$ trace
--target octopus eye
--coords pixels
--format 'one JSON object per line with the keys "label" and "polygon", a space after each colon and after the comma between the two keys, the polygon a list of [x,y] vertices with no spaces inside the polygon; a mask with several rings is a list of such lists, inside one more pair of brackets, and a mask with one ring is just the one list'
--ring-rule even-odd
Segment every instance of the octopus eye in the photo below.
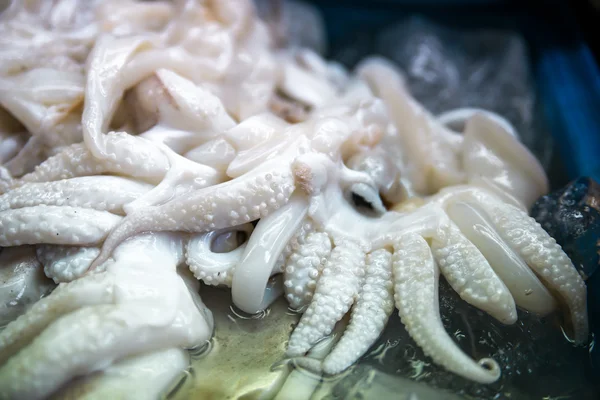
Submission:
{"label": "octopus eye", "polygon": [[350,203],[356,211],[365,216],[374,217],[381,215],[386,212],[385,207],[378,191],[371,187],[364,184],[354,184],[348,198]]}
{"label": "octopus eye", "polygon": [[369,212],[374,212],[375,210],[372,204],[369,202],[363,197],[355,193],[352,193],[352,200],[353,204],[356,209],[364,209]]}
{"label": "octopus eye", "polygon": [[241,231],[231,231],[225,232],[215,237],[211,244],[210,249],[213,253],[227,253],[232,251],[238,248],[248,240],[248,235],[245,231]]}

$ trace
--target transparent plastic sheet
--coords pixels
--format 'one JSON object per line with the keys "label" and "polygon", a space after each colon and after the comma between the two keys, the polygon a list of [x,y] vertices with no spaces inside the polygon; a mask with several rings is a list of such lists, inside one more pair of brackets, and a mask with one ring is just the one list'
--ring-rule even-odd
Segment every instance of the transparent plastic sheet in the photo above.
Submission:
{"label": "transparent plastic sheet", "polygon": [[392,60],[404,71],[411,93],[431,111],[436,115],[453,109],[465,107],[483,108],[497,113],[508,119],[516,128],[524,144],[529,147],[547,170],[551,161],[553,144],[552,136],[544,129],[541,116],[536,106],[536,96],[530,69],[527,45],[522,37],[515,32],[482,30],[461,31],[437,25],[421,17],[411,17],[375,33],[359,33],[356,37],[348,38],[347,44],[337,48],[332,54],[332,58],[350,67],[369,54],[379,54]]}

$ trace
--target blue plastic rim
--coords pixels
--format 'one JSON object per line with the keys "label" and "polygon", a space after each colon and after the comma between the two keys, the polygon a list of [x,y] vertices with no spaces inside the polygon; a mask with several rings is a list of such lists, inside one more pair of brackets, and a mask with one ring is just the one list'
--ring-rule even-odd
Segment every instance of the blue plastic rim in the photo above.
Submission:
{"label": "blue plastic rim", "polygon": [[575,179],[580,176],[588,176],[600,182],[600,71],[589,48],[580,34],[575,19],[565,1],[536,1],[522,2],[491,0],[427,0],[423,1],[397,0],[364,1],[354,0],[344,1],[322,0],[311,2],[321,10],[325,18],[330,44],[330,48],[334,49],[354,32],[361,31],[377,31],[410,15],[421,15],[439,24],[451,27],[473,29],[482,28],[515,30],[524,36],[530,48],[533,74],[535,78],[539,98],[545,119],[545,124],[556,141],[556,146],[569,179]]}

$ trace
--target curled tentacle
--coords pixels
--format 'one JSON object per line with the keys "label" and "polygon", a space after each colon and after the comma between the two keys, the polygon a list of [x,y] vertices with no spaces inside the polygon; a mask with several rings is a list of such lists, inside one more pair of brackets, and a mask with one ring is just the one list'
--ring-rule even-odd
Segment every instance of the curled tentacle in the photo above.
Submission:
{"label": "curled tentacle", "polygon": [[403,237],[394,247],[393,268],[395,303],[403,324],[411,336],[424,352],[436,362],[451,371],[466,378],[483,383],[490,383],[496,381],[500,376],[500,366],[492,359],[488,358],[480,360],[476,363],[461,351],[446,332],[442,324],[439,312],[438,289],[439,271],[435,263],[428,244],[422,237],[410,234]]}
{"label": "curled tentacle", "polygon": [[254,228],[252,224],[248,223],[239,226],[211,231],[206,233],[192,235],[186,247],[186,263],[196,278],[209,285],[222,285],[231,286],[233,275],[236,267],[242,258],[249,238]]}

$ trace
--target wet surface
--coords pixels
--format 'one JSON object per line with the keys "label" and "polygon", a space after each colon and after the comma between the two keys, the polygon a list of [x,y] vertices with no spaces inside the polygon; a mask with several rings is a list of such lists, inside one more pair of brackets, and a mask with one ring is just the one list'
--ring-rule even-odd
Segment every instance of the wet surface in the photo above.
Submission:
{"label": "wet surface", "polygon": [[541,399],[545,398],[584,399],[598,399],[598,392],[594,391],[587,377],[585,368],[588,348],[574,348],[562,334],[557,316],[553,315],[543,318],[519,311],[519,320],[512,326],[503,325],[484,313],[468,305],[444,282],[440,282],[440,309],[444,326],[462,349],[473,358],[492,357],[500,364],[502,375],[498,382],[490,385],[481,385],[457,376],[432,363],[414,343],[407,334],[397,316],[392,318],[377,345],[360,363],[393,374],[411,378],[437,388],[444,389],[468,399]]}
{"label": "wet surface", "polygon": [[271,397],[283,383],[288,371],[286,365],[275,366],[282,361],[288,339],[293,327],[297,322],[299,316],[288,311],[287,304],[283,298],[279,299],[263,313],[250,316],[234,309],[231,305],[231,294],[229,289],[219,289],[203,285],[200,292],[205,305],[212,311],[215,321],[215,333],[208,348],[200,349],[192,353],[192,365],[189,372],[170,398],[175,399],[254,399]]}
{"label": "wet surface", "polygon": [[417,400],[438,399],[547,399],[596,400],[600,392],[592,386],[586,366],[589,353],[587,348],[572,346],[563,335],[557,314],[542,318],[523,312],[519,312],[519,320],[515,325],[506,326],[462,301],[443,280],[440,284],[440,308],[445,328],[465,352],[475,359],[491,356],[498,362],[502,369],[502,375],[498,382],[491,385],[478,384],[459,377],[434,364],[410,338],[396,314],[392,316],[382,336],[357,365],[345,373],[335,377],[322,377],[300,369],[292,372],[282,361],[288,337],[298,317],[289,312],[283,299],[278,300],[265,314],[248,319],[230,308],[229,291],[204,287],[201,292],[206,305],[214,311],[216,330],[210,351],[206,353],[198,352],[193,358],[191,371],[170,398],[177,399],[255,399],[272,398],[285,381],[294,381],[285,393],[297,394],[297,399],[384,399],[388,398]]}

